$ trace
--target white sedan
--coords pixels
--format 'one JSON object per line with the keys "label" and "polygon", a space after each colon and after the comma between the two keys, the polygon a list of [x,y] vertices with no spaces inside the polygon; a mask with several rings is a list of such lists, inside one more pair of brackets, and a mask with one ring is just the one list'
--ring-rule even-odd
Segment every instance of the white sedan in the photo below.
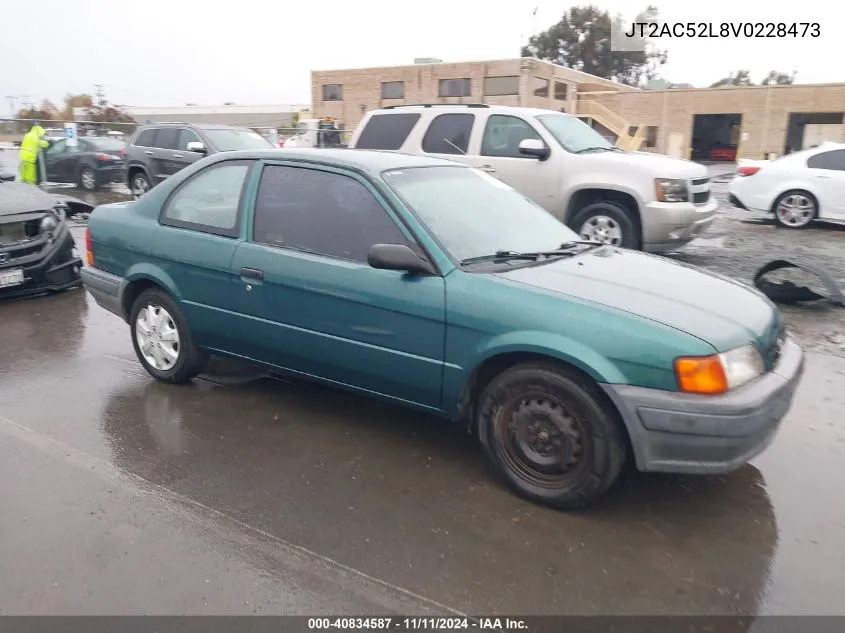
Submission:
{"label": "white sedan", "polygon": [[772,213],[780,226],[796,229],[805,227],[816,219],[845,223],[845,143],[826,143],[821,146],[787,155],[771,161],[740,161],[736,174],[729,186],[729,200],[734,206],[754,212]]}

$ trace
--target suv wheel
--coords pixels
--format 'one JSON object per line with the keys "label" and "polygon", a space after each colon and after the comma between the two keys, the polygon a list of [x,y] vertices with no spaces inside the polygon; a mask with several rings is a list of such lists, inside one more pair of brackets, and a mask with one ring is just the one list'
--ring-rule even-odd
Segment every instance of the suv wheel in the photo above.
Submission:
{"label": "suv wheel", "polygon": [[130,179],[130,191],[134,197],[138,198],[145,194],[151,187],[150,183],[145,173],[139,170],[133,173]]}
{"label": "suv wheel", "polygon": [[610,201],[599,201],[590,204],[575,213],[569,224],[579,235],[583,239],[631,249],[638,249],[640,240],[637,234],[636,224],[626,209],[618,203]]}
{"label": "suv wheel", "polygon": [[149,374],[160,381],[175,383],[185,383],[201,373],[208,361],[208,354],[197,347],[185,320],[176,302],[165,292],[159,289],[149,289],[142,292],[134,301],[130,314],[133,345],[139,360]]}
{"label": "suv wheel", "polygon": [[495,377],[481,395],[478,405],[478,432],[485,454],[497,474],[518,494],[532,501],[561,509],[581,509],[605,492],[617,480],[625,461],[626,449],[617,412],[608,405],[596,386],[571,370],[551,363],[520,364]]}

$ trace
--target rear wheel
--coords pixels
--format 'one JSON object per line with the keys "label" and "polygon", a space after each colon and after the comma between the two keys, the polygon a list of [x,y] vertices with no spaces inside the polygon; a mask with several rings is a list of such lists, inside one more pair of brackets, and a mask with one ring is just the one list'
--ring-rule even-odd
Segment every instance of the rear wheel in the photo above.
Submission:
{"label": "rear wheel", "polygon": [[145,173],[140,170],[133,172],[130,178],[130,191],[134,197],[138,198],[145,194],[151,187],[150,183]]}
{"label": "rear wheel", "polygon": [[584,507],[604,493],[616,480],[625,462],[626,450],[618,414],[603,398],[597,386],[576,372],[550,363],[517,365],[494,378],[481,395],[478,408],[479,437],[489,462],[511,489],[521,496],[538,503],[562,509],[574,509]]}
{"label": "rear wheel", "polygon": [[185,383],[201,373],[208,361],[208,355],[197,347],[185,320],[176,302],[165,291],[153,288],[141,292],[134,302],[130,314],[130,321],[132,332],[132,342],[139,360],[149,374],[160,381],[175,383]]}
{"label": "rear wheel", "polygon": [[86,191],[93,191],[97,189],[97,180],[95,171],[89,167],[83,167],[80,172],[79,179],[79,187]]}
{"label": "rear wheel", "polygon": [[818,205],[814,197],[808,192],[801,190],[791,190],[781,195],[774,204],[774,212],[777,223],[784,228],[798,229],[807,227],[818,215]]}
{"label": "rear wheel", "polygon": [[576,212],[569,224],[583,239],[631,249],[638,249],[640,242],[636,224],[627,209],[614,201],[599,201],[590,204]]}

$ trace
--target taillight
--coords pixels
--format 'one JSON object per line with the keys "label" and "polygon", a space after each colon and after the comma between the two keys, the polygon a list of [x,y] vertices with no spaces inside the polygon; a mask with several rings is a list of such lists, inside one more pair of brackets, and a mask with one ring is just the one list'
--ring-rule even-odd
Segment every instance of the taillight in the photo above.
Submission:
{"label": "taillight", "polygon": [[737,171],[737,175],[743,177],[751,176],[755,174],[760,171],[760,167],[754,166],[742,166],[744,167],[739,167]]}
{"label": "taillight", "polygon": [[124,148],[120,150],[119,154],[121,158],[125,158],[127,154],[127,152],[126,148]]}
{"label": "taillight", "polygon": [[115,157],[108,154],[102,153],[98,153],[95,158],[99,161],[104,161],[113,160]]}
{"label": "taillight", "polygon": [[91,240],[90,229],[86,227],[85,236],[86,259],[88,266],[94,266],[94,259]]}

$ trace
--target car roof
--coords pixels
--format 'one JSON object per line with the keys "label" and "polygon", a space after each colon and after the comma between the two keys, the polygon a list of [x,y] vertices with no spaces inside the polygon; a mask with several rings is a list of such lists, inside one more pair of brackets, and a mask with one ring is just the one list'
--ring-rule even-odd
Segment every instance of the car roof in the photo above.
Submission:
{"label": "car roof", "polygon": [[454,167],[467,167],[464,164],[450,160],[406,154],[392,151],[347,149],[291,148],[261,150],[242,150],[219,153],[212,156],[215,160],[247,159],[280,160],[297,160],[341,166],[373,175],[377,175],[387,170],[417,167],[447,166]]}
{"label": "car roof", "polygon": [[144,129],[162,127],[188,127],[200,129],[248,129],[241,126],[234,126],[226,124],[201,124],[181,122],[153,122],[143,124],[139,129]]}
{"label": "car roof", "polygon": [[461,112],[472,113],[478,109],[492,114],[513,114],[528,117],[555,114],[565,116],[572,116],[564,112],[539,108],[477,104],[432,104],[430,105],[412,105],[391,107],[373,110],[368,114],[380,114],[410,112],[430,112],[434,113],[449,112]]}

